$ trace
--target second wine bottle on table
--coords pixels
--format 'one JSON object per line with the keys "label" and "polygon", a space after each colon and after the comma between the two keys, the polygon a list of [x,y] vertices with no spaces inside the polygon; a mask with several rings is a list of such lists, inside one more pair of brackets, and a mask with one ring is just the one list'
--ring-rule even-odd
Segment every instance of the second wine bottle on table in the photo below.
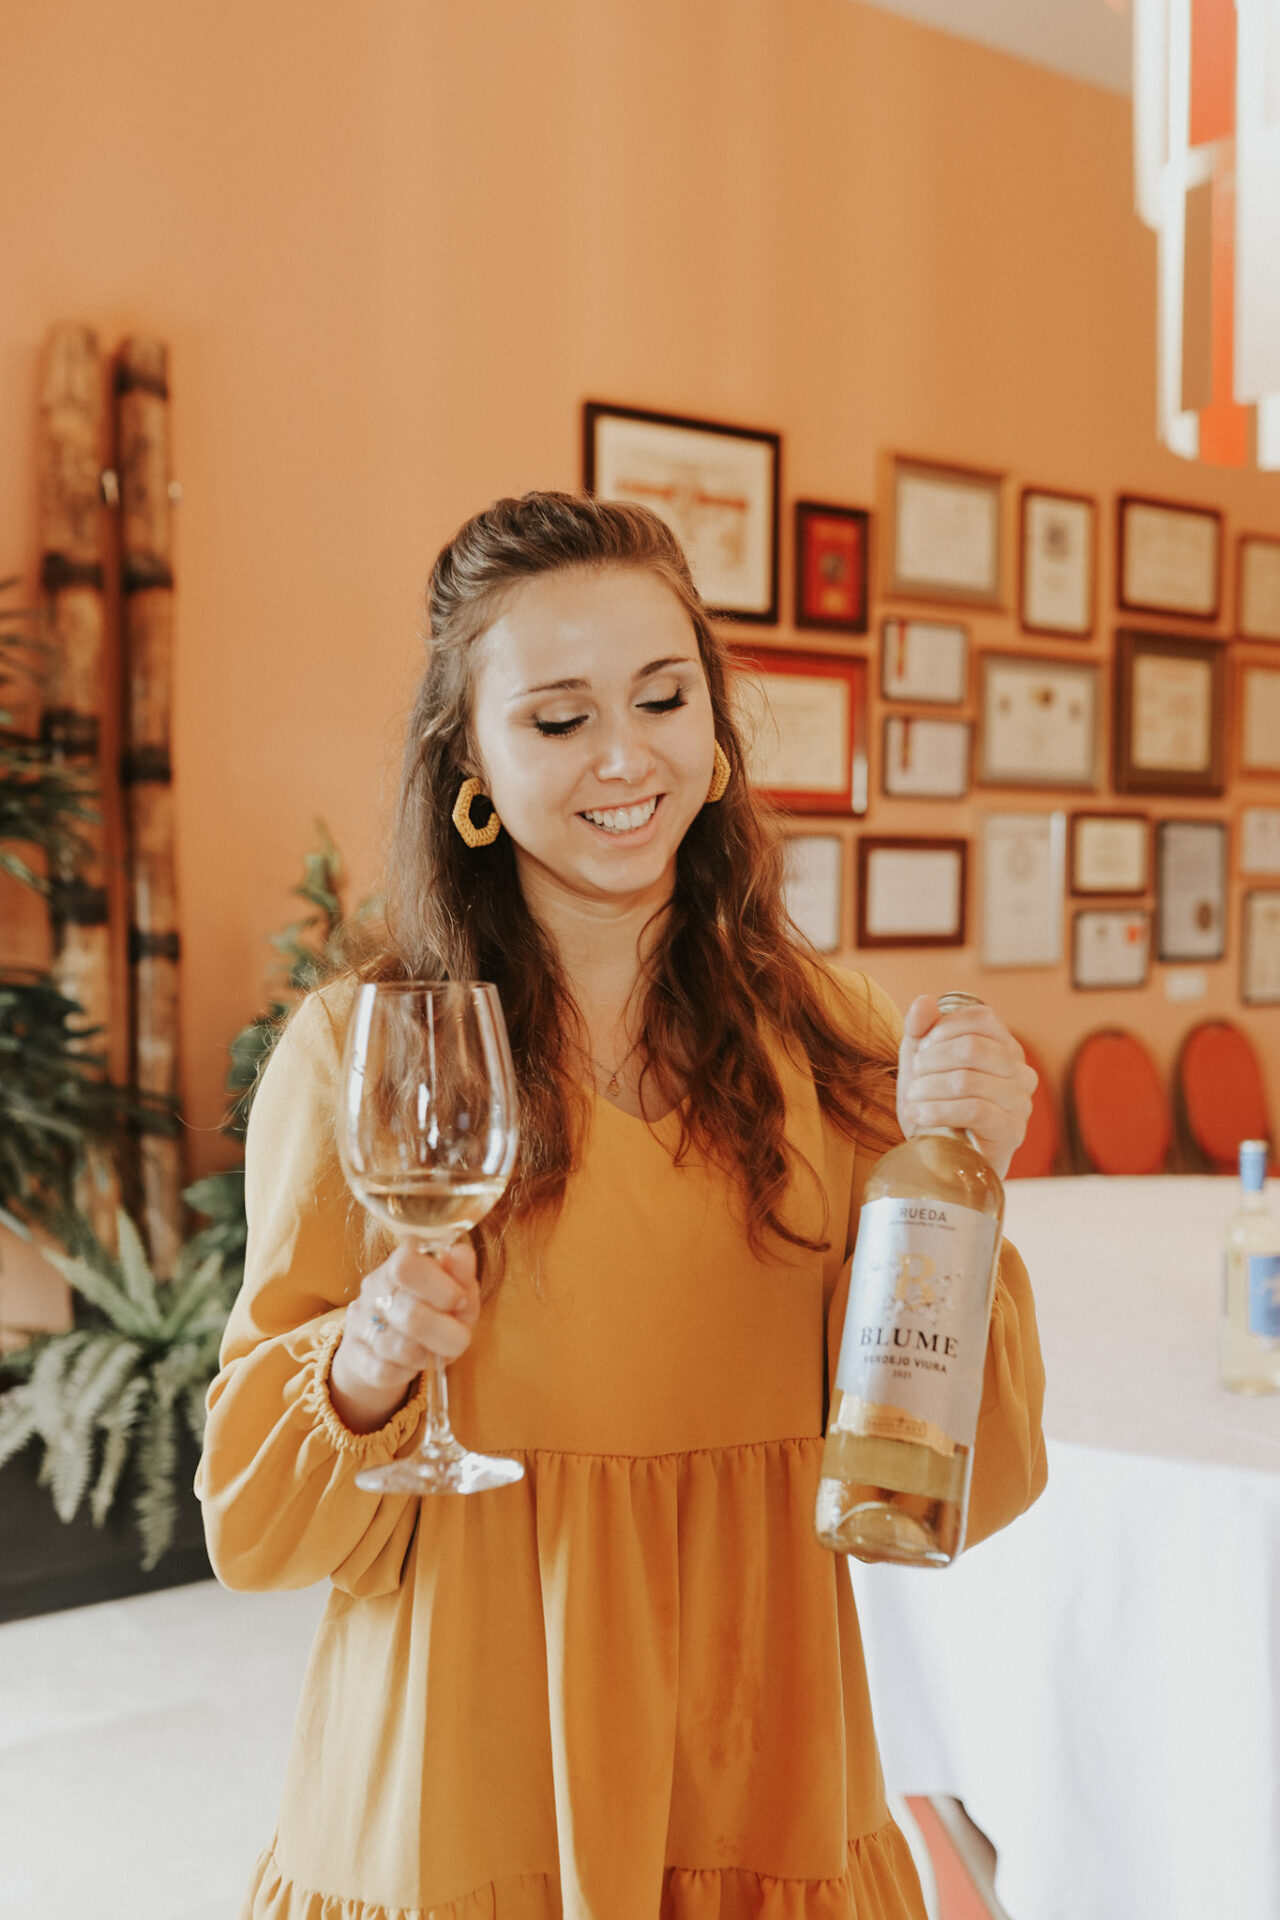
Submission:
{"label": "second wine bottle on table", "polygon": [[[817,1534],[822,1544],[868,1562],[885,1561],[934,1567],[950,1565],[963,1547],[988,1330],[1002,1230],[1004,1195],[1001,1180],[963,1131],[930,1128],[886,1153],[868,1179],[858,1228],[845,1323],[830,1411],[816,1511]],[[954,993],[939,998],[942,1013],[982,1003],[972,996]]]}

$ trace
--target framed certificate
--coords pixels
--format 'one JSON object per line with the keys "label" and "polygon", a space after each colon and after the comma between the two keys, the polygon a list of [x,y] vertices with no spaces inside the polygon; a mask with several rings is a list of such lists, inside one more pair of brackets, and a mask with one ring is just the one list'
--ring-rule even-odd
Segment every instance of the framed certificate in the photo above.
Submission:
{"label": "framed certificate", "polygon": [[1251,807],[1243,810],[1240,816],[1240,870],[1247,874],[1280,874],[1280,807]]}
{"label": "framed certificate", "polygon": [[1144,986],[1149,975],[1150,921],[1146,911],[1087,909],[1075,914],[1072,938],[1072,986],[1079,989],[1130,988]]}
{"label": "framed certificate", "polygon": [[1124,610],[1174,614],[1188,618],[1216,621],[1220,611],[1222,516],[1218,509],[1187,506],[1124,494],[1118,499],[1118,603]]}
{"label": "framed certificate", "polygon": [[1242,534],[1238,543],[1238,578],[1237,629],[1242,638],[1280,642],[1280,537]]}
{"label": "framed certificate", "polygon": [[1226,652],[1221,642],[1123,629],[1116,634],[1115,671],[1114,785],[1118,792],[1217,796],[1225,786],[1225,730]]}
{"label": "framed certificate", "polygon": [[968,630],[961,624],[892,618],[884,620],[881,631],[881,696],[886,700],[912,701],[920,704],[961,705],[966,699],[968,683]]}
{"label": "framed certificate", "polygon": [[1091,497],[1027,488],[1021,494],[1020,585],[1019,605],[1021,625],[1029,631],[1085,638],[1094,627],[1096,506]]}
{"label": "framed certificate", "polygon": [[775,432],[591,401],[584,404],[584,489],[600,499],[635,502],[651,508],[672,527],[685,551],[697,588],[710,613],[773,625],[778,618],[778,543],[780,436]]}
{"label": "framed certificate", "polygon": [[795,625],[802,628],[816,628],[843,633],[866,633],[868,620],[870,513],[861,509],[798,500],[795,507]]}
{"label": "framed certificate", "polygon": [[840,835],[827,833],[788,833],[783,840],[784,872],[784,906],[793,923],[819,952],[836,952],[843,944],[843,921],[845,841]]}
{"label": "framed certificate", "polygon": [[858,842],[857,897],[857,946],[869,948],[893,946],[935,947],[964,945],[965,931],[967,841],[956,839],[882,838],[863,835]]}
{"label": "framed certificate", "polygon": [[1239,665],[1239,770],[1244,775],[1280,776],[1280,667],[1246,663]]}
{"label": "framed certificate", "polygon": [[1000,606],[1002,567],[1001,542],[1002,475],[898,457],[894,461],[892,529],[888,591],[909,598],[934,599]]}
{"label": "framed certificate", "polygon": [[884,720],[883,743],[882,787],[886,797],[961,798],[968,793],[972,727],[968,721],[889,716]]}
{"label": "framed certificate", "polygon": [[1097,784],[1097,665],[998,653],[981,654],[979,780],[983,784],[1043,788],[1095,788]]}
{"label": "framed certificate", "polygon": [[1247,1005],[1280,1004],[1280,888],[1246,892],[1243,900],[1241,997]]}
{"label": "framed certificate", "polygon": [[981,960],[988,967],[1055,966],[1061,961],[1066,824],[1064,812],[1029,812],[991,813],[983,818],[981,844]]}
{"label": "framed certificate", "polygon": [[1227,832],[1225,822],[1169,819],[1157,825],[1157,951],[1159,960],[1170,962],[1218,960],[1224,954],[1227,882]]}
{"label": "framed certificate", "polygon": [[1074,895],[1141,895],[1150,887],[1151,824],[1144,815],[1115,813],[1073,813],[1070,822],[1070,892]]}
{"label": "framed certificate", "polygon": [[765,796],[789,812],[857,815],[866,812],[868,800],[866,733],[866,664],[863,659],[754,648],[749,652],[734,650],[731,694],[746,753],[749,779]]}

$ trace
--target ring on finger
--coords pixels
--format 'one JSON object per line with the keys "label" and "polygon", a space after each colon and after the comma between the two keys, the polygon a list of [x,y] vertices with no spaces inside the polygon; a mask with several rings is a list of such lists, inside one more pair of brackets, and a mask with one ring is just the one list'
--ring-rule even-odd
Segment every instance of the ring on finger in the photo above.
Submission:
{"label": "ring on finger", "polygon": [[393,1299],[391,1293],[383,1293],[374,1297],[372,1304],[373,1310],[370,1323],[371,1329],[376,1335],[387,1331],[389,1324],[389,1317],[392,1309]]}

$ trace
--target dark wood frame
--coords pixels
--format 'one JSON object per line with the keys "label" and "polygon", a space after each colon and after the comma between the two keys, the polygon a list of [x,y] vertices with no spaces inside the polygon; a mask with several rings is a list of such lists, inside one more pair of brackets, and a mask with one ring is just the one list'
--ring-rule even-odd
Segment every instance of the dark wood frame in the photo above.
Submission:
{"label": "dark wood frame", "polygon": [[[1221,617],[1224,555],[1224,514],[1220,509],[1157,497],[1127,493],[1117,496],[1116,541],[1116,603],[1122,610],[1197,621],[1208,624],[1215,623]],[[1214,577],[1214,603],[1211,611],[1203,612],[1179,607],[1126,599],[1125,592],[1126,511],[1131,506],[1141,506],[1179,515],[1211,519],[1216,524],[1217,544]]]}
{"label": "dark wood frame", "polygon": [[[896,711],[882,715],[880,789],[882,796],[889,799],[908,799],[937,802],[964,799],[972,788],[975,727],[972,720],[934,712],[919,714],[902,711]],[[967,736],[965,755],[965,784],[958,792],[944,793],[894,791],[888,785],[888,772],[890,763],[889,734],[892,726],[915,723],[963,729]]]}
{"label": "dark wood frame", "polygon": [[[869,770],[867,752],[868,705],[868,663],[863,655],[822,654],[786,649],[740,645],[730,650],[734,668],[755,668],[764,673],[843,680],[854,690],[850,705],[850,733],[845,746],[850,778],[846,796],[836,796],[824,789],[755,789],[783,811],[800,814],[823,814],[836,818],[855,818],[865,814],[869,791]],[[863,804],[859,805],[859,765],[860,769]]]}
{"label": "dark wood frame", "polygon": [[1269,645],[1280,645],[1280,634],[1260,634],[1251,632],[1244,626],[1244,569],[1245,547],[1250,544],[1280,548],[1280,536],[1246,532],[1237,536],[1235,629],[1238,636],[1252,644]]}
{"label": "dark wood frame", "polygon": [[[1113,786],[1118,794],[1154,794],[1178,797],[1218,797],[1224,792],[1226,780],[1226,746],[1227,650],[1224,643],[1214,639],[1144,630],[1120,629],[1116,632],[1114,667]],[[1133,673],[1135,660],[1145,653],[1203,660],[1211,666],[1210,766],[1202,772],[1138,768],[1132,764],[1131,735],[1133,720]]]}
{"label": "dark wood frame", "polygon": [[[1002,472],[972,468],[905,455],[893,455],[890,538],[885,543],[886,590],[890,595],[928,604],[959,605],[1000,609],[1004,607],[1003,588],[1005,565],[1004,492],[1006,476]],[[949,589],[935,582],[918,582],[897,574],[898,500],[899,481],[904,474],[930,476],[938,481],[984,488],[995,494],[996,517],[995,584],[990,592],[959,587]]]}
{"label": "dark wood frame", "polygon": [[[1180,817],[1157,821],[1156,826],[1155,871],[1155,893],[1156,959],[1167,964],[1208,965],[1223,960],[1226,952],[1226,926],[1230,893],[1229,844],[1226,821]],[[1169,951],[1165,946],[1163,925],[1165,893],[1162,858],[1163,843],[1169,829],[1187,827],[1216,831],[1220,835],[1223,850],[1221,863],[1222,891],[1219,920],[1220,938],[1216,954],[1189,954]]]}
{"label": "dark wood frame", "polygon": [[777,625],[779,609],[779,537],[781,485],[781,437],[778,432],[705,419],[588,400],[583,405],[583,475],[585,492],[594,495],[596,478],[596,423],[603,418],[624,419],[655,425],[756,442],[765,446],[771,454],[770,551],[770,594],[767,608],[756,610],[707,608],[712,617],[764,625]]}
{"label": "dark wood frame", "polygon": [[1242,896],[1240,928],[1241,955],[1240,962],[1239,991],[1242,1004],[1249,1006],[1280,1006],[1280,993],[1273,997],[1258,998],[1250,996],[1247,989],[1249,947],[1248,930],[1250,900],[1257,895],[1272,894],[1280,898],[1280,886],[1274,887],[1253,887],[1246,890]]}
{"label": "dark wood frame", "polygon": [[1252,671],[1269,673],[1280,679],[1280,656],[1269,659],[1235,657],[1234,672],[1236,688],[1234,731],[1235,741],[1236,769],[1240,777],[1252,780],[1272,780],[1280,778],[1280,762],[1271,766],[1261,767],[1250,764],[1245,757],[1245,737],[1246,675]]}
{"label": "dark wood frame", "polygon": [[[1097,501],[1095,496],[1039,486],[1023,486],[1020,493],[1018,552],[1018,615],[1021,628],[1026,632],[1087,640],[1093,636],[1097,625],[1098,529]],[[1089,508],[1090,537],[1088,562],[1087,602],[1088,624],[1082,628],[1058,627],[1036,623],[1027,618],[1027,539],[1028,501],[1034,498],[1057,500]]]}
{"label": "dark wood frame", "polygon": [[[946,709],[966,706],[968,702],[971,672],[970,664],[972,651],[968,626],[962,622],[895,614],[884,617],[881,622],[880,639],[880,696],[883,701],[899,704],[927,705]],[[962,635],[963,661],[963,690],[956,699],[942,698],[930,699],[925,695],[892,693],[887,690],[886,660],[889,643],[889,630],[892,625],[934,627],[956,630]]]}
{"label": "dark wood frame", "polygon": [[[797,499],[794,508],[795,547],[794,558],[794,619],[796,627],[845,634],[865,634],[868,630],[869,584],[871,569],[871,512],[866,509]],[[860,576],[855,583],[853,593],[855,604],[852,618],[824,615],[807,603],[807,579],[811,543],[818,539],[817,522],[834,520],[856,527],[859,533]]]}
{"label": "dark wood frame", "polygon": [[781,836],[784,843],[804,839],[832,839],[838,842],[840,849],[838,881],[839,897],[837,904],[837,943],[835,949],[817,948],[818,952],[840,952],[846,950],[850,942],[849,835],[842,831],[839,823],[816,820],[811,822],[795,819],[787,822]]}
{"label": "dark wood frame", "polygon": [[[1068,891],[1073,898],[1126,900],[1142,898],[1152,891],[1154,850],[1151,819],[1148,815],[1117,810],[1092,809],[1072,812],[1068,820]],[[1135,888],[1097,888],[1078,884],[1076,846],[1077,825],[1095,820],[1116,822],[1133,822],[1141,825],[1145,832],[1146,844],[1146,876],[1143,884]]]}
{"label": "dark wood frame", "polygon": [[[979,653],[978,715],[979,719],[978,747],[975,759],[975,784],[987,789],[1057,792],[1095,792],[1100,784],[1101,745],[1101,666],[1096,660],[1024,653],[991,649]],[[1036,779],[1023,774],[1005,776],[989,772],[986,767],[988,682],[994,668],[1008,666],[1046,671],[1064,669],[1071,673],[1087,677],[1093,691],[1091,769],[1088,777],[1080,779]]]}
{"label": "dark wood frame", "polygon": [[[1075,911],[1072,916],[1070,943],[1070,972],[1072,989],[1081,992],[1130,991],[1146,986],[1150,980],[1152,953],[1152,916],[1149,909],[1129,907],[1091,907]],[[1119,982],[1086,982],[1079,977],[1077,935],[1079,924],[1085,918],[1102,916],[1129,917],[1135,915],[1146,922],[1147,938],[1144,970],[1142,980]]]}
{"label": "dark wood frame", "polygon": [[[918,947],[963,947],[966,939],[968,908],[968,841],[964,839],[863,834],[858,839],[856,881],[856,945],[861,948]],[[956,932],[939,935],[902,934],[886,935],[869,933],[866,922],[869,868],[872,856],[881,850],[897,852],[926,851],[955,853],[959,860],[959,920]]]}

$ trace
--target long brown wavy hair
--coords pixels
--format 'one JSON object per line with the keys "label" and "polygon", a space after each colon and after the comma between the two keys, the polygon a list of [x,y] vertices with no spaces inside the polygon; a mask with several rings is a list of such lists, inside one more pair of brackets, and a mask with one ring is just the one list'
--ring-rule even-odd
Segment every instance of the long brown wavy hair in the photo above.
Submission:
{"label": "long brown wavy hair", "polygon": [[[751,791],[729,697],[727,648],[711,627],[682,551],[666,523],[643,507],[553,492],[500,500],[465,524],[437,557],[428,586],[429,658],[411,715],[387,873],[387,946],[360,969],[362,977],[486,979],[499,988],[509,1030],[521,1099],[519,1167],[503,1201],[474,1237],[485,1273],[499,1271],[503,1226],[513,1218],[550,1218],[560,1203],[582,1136],[588,1100],[574,1073],[585,1031],[554,944],[524,900],[511,841],[504,829],[489,847],[469,849],[450,820],[459,787],[475,760],[469,730],[476,647],[512,590],[532,577],[567,568],[639,568],[659,577],[679,599],[692,624],[710,692],[716,736],[732,772],[722,800],[699,811],[678,850],[675,886],[637,985],[637,1049],[645,1075],[673,1104],[683,1096],[678,1159],[696,1145],[738,1176],[751,1242],[759,1249],[771,1233],[799,1248],[824,1247],[787,1224],[781,1212],[799,1153],[786,1140],[784,1096],[765,1038],[772,1035],[809,1064],[822,1109],[841,1130],[891,1144],[893,1044],[890,1035],[870,1036],[867,1052],[854,1050],[822,987],[819,963],[787,918],[782,896],[782,849],[776,819]],[[482,801],[472,815],[483,826]]]}

